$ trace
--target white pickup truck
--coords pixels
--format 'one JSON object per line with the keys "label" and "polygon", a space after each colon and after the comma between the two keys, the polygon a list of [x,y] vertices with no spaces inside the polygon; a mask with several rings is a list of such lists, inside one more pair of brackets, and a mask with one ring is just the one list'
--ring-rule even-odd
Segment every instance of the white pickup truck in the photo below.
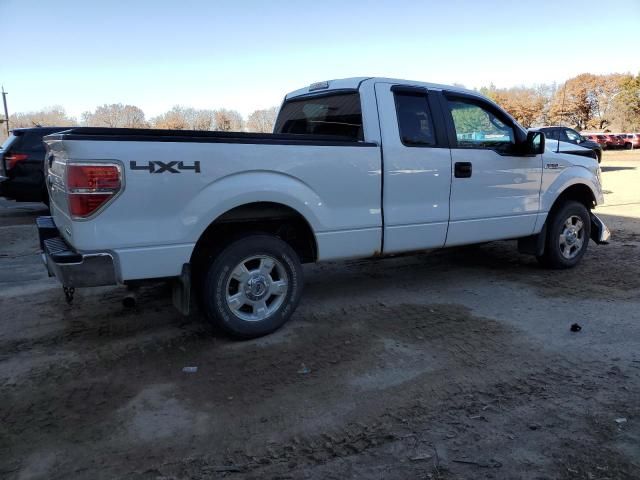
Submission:
{"label": "white pickup truck", "polygon": [[497,105],[474,92],[450,86],[382,78],[351,78],[314,84],[286,95],[272,134],[96,128],[75,128],[46,137],[49,188],[52,216],[37,219],[47,270],[61,281],[67,293],[78,287],[134,283],[148,279],[172,279],[176,306],[187,314],[193,291],[206,317],[232,335],[251,338],[272,332],[288,320],[300,300],[303,284],[302,263],[392,255],[504,239],[518,239],[520,251],[536,255],[543,265],[561,269],[576,265],[584,255],[590,238],[597,243],[607,243],[610,231],[590,210],[603,201],[599,166],[591,151],[576,147],[574,154],[557,153],[540,132],[527,131]]}

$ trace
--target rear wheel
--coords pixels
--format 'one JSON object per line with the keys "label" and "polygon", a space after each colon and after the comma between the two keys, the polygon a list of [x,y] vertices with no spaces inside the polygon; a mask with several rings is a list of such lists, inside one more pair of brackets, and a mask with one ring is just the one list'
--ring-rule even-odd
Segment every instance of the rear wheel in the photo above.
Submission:
{"label": "rear wheel", "polygon": [[213,324],[234,336],[242,338],[252,338],[268,334],[280,328],[291,316],[300,300],[303,282],[302,268],[297,254],[287,243],[275,236],[259,234],[253,234],[241,238],[230,244],[211,260],[204,277],[201,294],[204,313]]}
{"label": "rear wheel", "polygon": [[583,204],[575,201],[568,201],[554,213],[552,217],[547,220],[547,236],[544,254],[537,259],[546,267],[557,269],[571,268],[578,264],[586,252],[590,236],[590,217],[589,212]]}

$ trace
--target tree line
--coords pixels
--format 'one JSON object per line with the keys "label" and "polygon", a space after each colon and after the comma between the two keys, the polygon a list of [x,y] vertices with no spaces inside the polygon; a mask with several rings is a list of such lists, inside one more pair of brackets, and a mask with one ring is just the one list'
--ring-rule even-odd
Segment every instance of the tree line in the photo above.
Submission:
{"label": "tree line", "polygon": [[[567,80],[564,84],[539,85],[534,87],[497,88],[493,85],[482,87],[478,91],[498,103],[527,128],[544,125],[559,124],[573,127],[580,130],[623,132],[640,132],[640,75],[614,73],[603,75],[584,73]],[[245,119],[238,111],[226,109],[198,109],[177,105],[164,113],[148,119],[140,107],[118,103],[101,105],[93,111],[84,112],[79,119],[69,116],[61,105],[34,112],[10,114],[10,126],[14,128],[37,126],[71,126],[75,125],[100,127],[153,128],[187,130],[243,131],[267,133],[272,131],[279,107],[255,110]]]}
{"label": "tree line", "polygon": [[154,117],[147,119],[142,109],[136,106],[118,103],[98,106],[94,111],[85,111],[78,119],[67,114],[63,106],[53,106],[39,111],[23,113],[16,113],[9,116],[10,128],[18,128],[40,126],[77,126],[127,128],[148,128],[186,130],[230,131],[243,131],[267,133],[272,131],[278,111],[278,107],[254,110],[246,119],[236,110],[223,109],[198,109],[177,105],[166,112]]}
{"label": "tree line", "polygon": [[504,108],[525,127],[531,127],[556,124],[568,126],[581,130],[620,132],[640,132],[640,75],[622,74],[617,73],[604,75],[584,73],[570,79],[560,85],[542,85],[535,87],[517,87],[505,89],[499,89],[494,86],[484,87],[478,91],[493,100]]}

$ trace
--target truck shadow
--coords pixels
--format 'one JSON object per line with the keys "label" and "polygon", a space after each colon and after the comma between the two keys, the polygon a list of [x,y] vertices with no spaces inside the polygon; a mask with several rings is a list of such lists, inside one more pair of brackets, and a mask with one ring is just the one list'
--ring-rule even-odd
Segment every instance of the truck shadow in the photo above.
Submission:
{"label": "truck shadow", "polygon": [[626,225],[628,229],[613,229],[611,244],[599,246],[591,242],[584,258],[577,267],[567,270],[548,270],[539,265],[534,257],[518,253],[515,241],[499,241],[478,245],[454,248],[401,257],[367,260],[346,263],[309,266],[306,272],[306,291],[302,303],[311,299],[319,303],[326,302],[331,303],[345,297],[368,298],[373,302],[378,298],[404,298],[407,302],[410,296],[420,292],[430,291],[455,292],[461,289],[475,289],[481,284],[507,282],[519,284],[523,287],[533,287],[539,296],[626,300],[636,298],[640,283],[640,232],[640,219],[607,215],[605,221],[612,226]]}
{"label": "truck shadow", "polygon": [[601,172],[609,172],[627,170],[635,170],[636,168],[637,167],[619,166],[605,166],[601,167]]}

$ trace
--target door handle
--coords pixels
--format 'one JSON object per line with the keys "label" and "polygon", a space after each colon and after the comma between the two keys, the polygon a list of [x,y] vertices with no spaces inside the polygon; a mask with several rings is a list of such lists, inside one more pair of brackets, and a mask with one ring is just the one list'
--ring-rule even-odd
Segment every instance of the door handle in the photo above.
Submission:
{"label": "door handle", "polygon": [[456,162],[454,165],[454,174],[456,178],[470,178],[472,175],[472,162]]}

